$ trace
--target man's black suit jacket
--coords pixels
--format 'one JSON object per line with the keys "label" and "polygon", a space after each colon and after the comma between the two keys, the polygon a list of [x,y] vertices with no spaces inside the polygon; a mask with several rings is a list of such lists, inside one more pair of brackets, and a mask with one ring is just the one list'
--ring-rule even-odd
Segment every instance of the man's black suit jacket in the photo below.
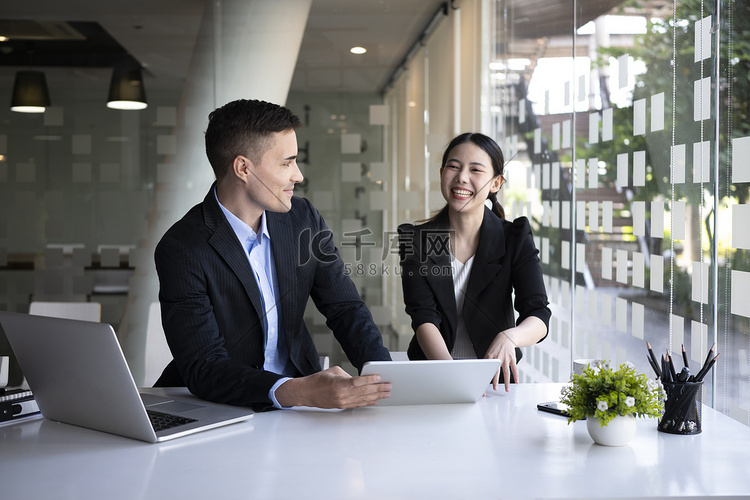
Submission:
{"label": "man's black suit jacket", "polygon": [[[536,316],[548,325],[551,316],[537,250],[534,243],[528,219],[521,217],[512,222],[501,219],[486,207],[478,244],[467,285],[463,308],[463,318],[477,358],[483,358],[496,335],[500,332],[516,325],[512,299],[515,293],[515,308],[518,313],[518,323],[531,316]],[[402,283],[406,311],[411,318],[414,331],[423,323],[432,323],[438,328],[450,353],[455,342],[458,317],[448,242],[448,224],[447,215],[422,225],[402,224],[399,229]],[[426,359],[415,335],[408,349],[409,359]],[[516,349],[517,360],[521,357],[521,349]]]}
{"label": "man's black suit jacket", "polygon": [[[195,206],[166,232],[155,249],[155,261],[160,283],[159,297],[164,330],[173,358],[157,382],[157,386],[186,386],[199,397],[216,402],[264,408],[270,405],[269,390],[282,375],[263,370],[265,337],[262,316],[264,312],[261,295],[245,252],[215,198],[214,184],[202,203]],[[286,213],[266,213],[279,289],[279,333],[283,334],[289,351],[290,369],[298,376],[309,375],[321,369],[318,353],[303,320],[304,309],[311,297],[349,359],[358,370],[369,360],[391,360],[368,310],[348,276],[333,241],[333,236],[319,213],[306,199],[292,197],[292,209]]]}

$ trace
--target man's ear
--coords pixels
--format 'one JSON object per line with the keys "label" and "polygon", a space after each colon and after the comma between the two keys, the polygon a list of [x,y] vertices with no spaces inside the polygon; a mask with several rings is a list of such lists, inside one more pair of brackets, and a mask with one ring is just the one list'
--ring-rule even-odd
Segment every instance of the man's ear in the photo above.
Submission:
{"label": "man's ear", "polygon": [[246,157],[241,155],[237,155],[233,161],[232,166],[232,171],[235,176],[239,179],[245,181],[250,174],[250,169],[252,162]]}

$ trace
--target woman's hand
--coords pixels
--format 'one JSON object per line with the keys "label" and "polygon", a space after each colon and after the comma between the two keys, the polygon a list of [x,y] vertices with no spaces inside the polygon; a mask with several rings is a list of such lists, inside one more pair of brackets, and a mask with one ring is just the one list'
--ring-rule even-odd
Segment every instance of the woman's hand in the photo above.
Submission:
{"label": "woman's hand", "polygon": [[494,391],[498,389],[499,377],[502,369],[504,380],[505,391],[509,393],[510,387],[511,373],[515,381],[519,380],[516,362],[516,345],[511,338],[511,329],[499,332],[486,352],[485,359],[497,359],[501,361],[501,366],[494,376],[492,382]]}

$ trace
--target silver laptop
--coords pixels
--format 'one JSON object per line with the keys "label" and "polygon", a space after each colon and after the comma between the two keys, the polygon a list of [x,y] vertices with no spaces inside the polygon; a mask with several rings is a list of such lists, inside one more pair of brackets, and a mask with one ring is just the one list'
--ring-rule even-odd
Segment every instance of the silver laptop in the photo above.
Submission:
{"label": "silver laptop", "polygon": [[392,386],[391,394],[389,398],[379,400],[378,406],[433,404],[460,403],[472,403],[478,401],[487,390],[495,373],[501,365],[500,360],[488,359],[477,359],[473,360],[437,360],[415,361],[375,361],[365,363],[361,375],[380,374],[382,382],[390,382]]}
{"label": "silver laptop", "polygon": [[4,312],[0,312],[0,322],[43,416],[49,419],[149,442],[159,442],[246,420],[254,416],[251,409],[216,404],[192,398],[183,399],[139,393],[113,329],[109,324]]}

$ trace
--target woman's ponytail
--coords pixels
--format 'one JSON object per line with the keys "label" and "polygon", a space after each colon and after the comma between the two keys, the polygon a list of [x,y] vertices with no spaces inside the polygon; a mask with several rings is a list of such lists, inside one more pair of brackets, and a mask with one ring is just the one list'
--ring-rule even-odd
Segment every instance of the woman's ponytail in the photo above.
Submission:
{"label": "woman's ponytail", "polygon": [[492,212],[496,215],[501,219],[505,219],[505,214],[504,209],[497,199],[497,192],[489,192],[488,198],[492,203]]}

